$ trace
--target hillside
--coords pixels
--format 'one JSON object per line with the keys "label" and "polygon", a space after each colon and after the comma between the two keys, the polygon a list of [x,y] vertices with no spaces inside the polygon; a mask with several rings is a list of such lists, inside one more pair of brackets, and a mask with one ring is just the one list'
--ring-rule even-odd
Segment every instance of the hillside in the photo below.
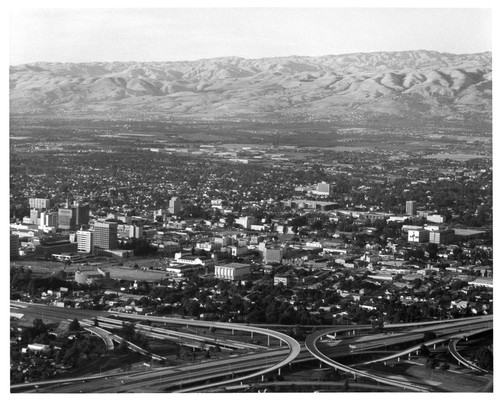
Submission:
{"label": "hillside", "polygon": [[35,63],[10,67],[10,99],[11,113],[41,112],[45,113],[113,111],[134,112],[162,111],[167,115],[214,117],[304,116],[321,119],[339,116],[393,116],[397,118],[435,118],[460,121],[471,116],[483,122],[491,121],[492,87],[492,53],[459,55],[421,50],[416,51],[366,53],[312,57],[295,56],[252,60],[234,57],[172,62],[101,62],[76,64],[64,63]]}

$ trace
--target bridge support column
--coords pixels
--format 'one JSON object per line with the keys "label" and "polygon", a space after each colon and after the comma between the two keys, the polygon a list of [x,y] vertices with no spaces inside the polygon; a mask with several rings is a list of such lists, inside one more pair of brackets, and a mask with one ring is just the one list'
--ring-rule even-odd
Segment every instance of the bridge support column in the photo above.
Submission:
{"label": "bridge support column", "polygon": [[320,360],[319,364],[319,368],[322,368],[322,363]]}
{"label": "bridge support column", "polygon": [[263,383],[264,379],[264,375],[261,376],[261,380]]}
{"label": "bridge support column", "polygon": [[398,356],[397,361],[400,362],[400,357],[399,358]]}
{"label": "bridge support column", "polygon": [[280,338],[279,342],[281,348],[282,345],[282,340]]}
{"label": "bridge support column", "polygon": [[433,349],[436,349],[436,344],[434,344],[433,347]]}
{"label": "bridge support column", "polygon": [[281,375],[281,368],[279,368],[278,371],[278,375]]}
{"label": "bridge support column", "polygon": [[232,335],[234,335],[234,329],[232,329]]}
{"label": "bridge support column", "polygon": [[253,338],[254,334],[252,330],[251,333],[251,338]]}
{"label": "bridge support column", "polygon": [[268,337],[267,345],[270,346],[270,337],[268,334],[268,336],[267,339]]}
{"label": "bridge support column", "polygon": [[411,353],[409,353],[408,356],[408,360],[412,359],[411,358]]}

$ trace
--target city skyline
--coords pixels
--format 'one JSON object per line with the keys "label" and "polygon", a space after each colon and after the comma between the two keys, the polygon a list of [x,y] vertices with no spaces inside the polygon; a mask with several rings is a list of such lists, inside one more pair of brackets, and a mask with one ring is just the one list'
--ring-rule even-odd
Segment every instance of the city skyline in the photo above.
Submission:
{"label": "city skyline", "polygon": [[7,156],[9,205],[10,385],[10,393],[334,393],[361,392],[494,393],[494,266],[493,1],[480,0],[471,4],[424,0],[404,4],[383,0],[375,7],[366,1],[265,1],[246,2],[173,0],[166,6],[157,0],[66,3],[53,0],[40,4],[21,0],[9,7],[6,39],[10,50]]}

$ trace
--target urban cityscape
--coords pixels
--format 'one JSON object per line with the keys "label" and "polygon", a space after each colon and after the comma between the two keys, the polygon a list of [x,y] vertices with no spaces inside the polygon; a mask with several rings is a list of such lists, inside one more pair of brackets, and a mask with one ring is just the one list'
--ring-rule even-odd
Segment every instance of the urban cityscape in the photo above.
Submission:
{"label": "urban cityscape", "polygon": [[[11,100],[9,148],[10,240],[10,393],[167,393],[468,392],[493,393],[493,190],[491,86],[491,52],[466,54],[414,51],[369,53],[326,58],[218,59],[176,63],[28,63],[10,66]],[[345,94],[352,87],[375,96]]]}

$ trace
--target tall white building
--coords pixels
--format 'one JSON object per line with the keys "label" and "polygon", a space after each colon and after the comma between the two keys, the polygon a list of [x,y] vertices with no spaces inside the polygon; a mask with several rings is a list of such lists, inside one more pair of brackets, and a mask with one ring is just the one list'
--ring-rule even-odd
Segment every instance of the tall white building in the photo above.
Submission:
{"label": "tall white building", "polygon": [[130,225],[129,230],[129,238],[142,238],[143,234],[143,228],[142,226]]}
{"label": "tall white building", "polygon": [[30,208],[39,209],[49,209],[50,207],[50,201],[49,199],[39,198],[29,198],[29,206]]}
{"label": "tall white building", "polygon": [[93,232],[89,231],[81,231],[81,230],[76,232],[77,247],[78,251],[85,252],[89,253],[92,252],[93,246]]}
{"label": "tall white building", "polygon": [[181,200],[177,197],[172,197],[169,202],[169,206],[168,209],[169,213],[174,215],[179,213],[182,209],[182,205]]}
{"label": "tall white building", "polygon": [[316,185],[316,189],[313,191],[313,194],[327,196],[331,195],[332,191],[332,187],[331,184],[325,182],[321,182]]}
{"label": "tall white building", "polygon": [[36,209],[30,209],[30,219],[33,225],[34,224],[39,225],[40,223],[40,210]]}
{"label": "tall white building", "polygon": [[407,201],[406,204],[406,214],[408,215],[412,215],[416,214],[416,202],[414,201]]}
{"label": "tall white building", "polygon": [[237,224],[243,226],[243,228],[248,229],[252,226],[251,225],[255,222],[255,220],[253,216],[243,216],[245,217],[240,217],[236,219],[235,220],[235,224]]}

